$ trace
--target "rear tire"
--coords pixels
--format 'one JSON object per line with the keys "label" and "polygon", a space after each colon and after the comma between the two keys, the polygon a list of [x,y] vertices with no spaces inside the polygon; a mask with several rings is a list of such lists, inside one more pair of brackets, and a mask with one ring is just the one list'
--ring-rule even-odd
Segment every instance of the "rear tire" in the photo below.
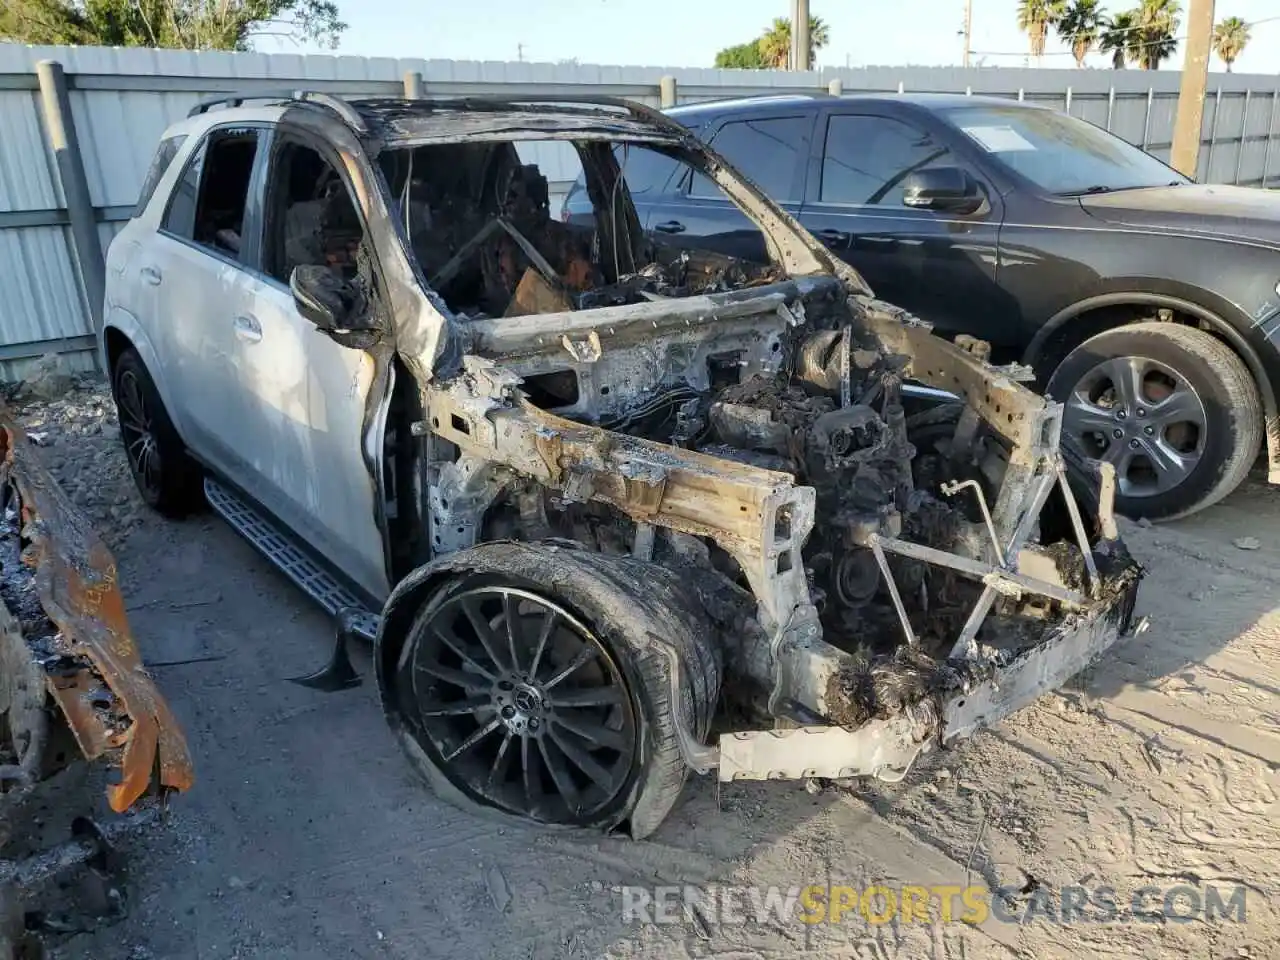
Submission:
{"label": "rear tire", "polygon": [[1050,377],[1047,393],[1065,404],[1063,431],[1089,458],[1110,460],[1116,465],[1118,485],[1116,512],[1134,519],[1168,520],[1186,516],[1214,504],[1238,487],[1256,459],[1263,435],[1260,393],[1243,361],[1226,345],[1203,330],[1167,322],[1145,322],[1104,331],[1072,351]]}
{"label": "rear tire", "polygon": [[118,415],[121,438],[135,483],[144,501],[163,516],[180,518],[200,508],[204,502],[201,470],[189,455],[168,414],[152,379],[136,350],[127,347],[117,359],[112,371],[112,387]]}
{"label": "rear tire", "polygon": [[[468,809],[552,825],[610,830],[626,822],[635,838],[651,834],[675,804],[687,774],[676,727],[681,722],[699,743],[706,738],[719,691],[721,664],[706,620],[672,571],[634,558],[607,556],[563,545],[494,542],[442,558],[406,578],[389,601],[377,641],[379,685],[389,723],[416,768],[442,798]],[[681,702],[673,702],[663,643],[674,649],[680,664]],[[584,662],[558,679],[581,656]],[[550,638],[538,644],[545,624]]]}

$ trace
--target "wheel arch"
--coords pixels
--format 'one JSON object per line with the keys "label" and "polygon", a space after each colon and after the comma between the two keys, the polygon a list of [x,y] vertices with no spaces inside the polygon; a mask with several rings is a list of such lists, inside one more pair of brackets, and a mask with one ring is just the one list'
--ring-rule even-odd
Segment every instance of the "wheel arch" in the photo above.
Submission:
{"label": "wheel arch", "polygon": [[181,434],[183,426],[172,402],[165,370],[151,341],[141,325],[133,315],[123,310],[115,309],[105,318],[100,340],[101,359],[109,383],[113,376],[115,364],[125,349],[132,348],[137,352],[147,370],[174,425]]}
{"label": "wheel arch", "polygon": [[[1257,351],[1238,330],[1218,313],[1194,301],[1170,294],[1134,292],[1113,292],[1084,299],[1061,310],[1042,326],[1024,352],[1021,362],[1034,368],[1051,356],[1051,343],[1059,346],[1059,361],[1072,349],[1098,333],[1134,322],[1139,318],[1122,319],[1123,314],[1115,313],[1117,321],[1082,325],[1078,336],[1054,337],[1065,333],[1070,322],[1118,308],[1131,307],[1151,307],[1170,310],[1200,322],[1212,334],[1229,346],[1247,367],[1259,391],[1263,409],[1265,438],[1271,483],[1280,483],[1280,418],[1277,414],[1277,400],[1274,385]],[[1041,378],[1047,380],[1048,370]]]}

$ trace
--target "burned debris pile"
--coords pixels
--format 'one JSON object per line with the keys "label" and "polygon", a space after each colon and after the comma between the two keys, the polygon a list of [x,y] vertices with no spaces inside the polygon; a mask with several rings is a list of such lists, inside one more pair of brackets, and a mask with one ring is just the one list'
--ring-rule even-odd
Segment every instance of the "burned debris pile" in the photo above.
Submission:
{"label": "burned debris pile", "polygon": [[[45,887],[66,870],[89,859],[105,856],[112,827],[101,830],[89,818],[96,804],[68,794],[68,782],[57,776],[65,769],[87,761],[114,776],[105,789],[107,803],[116,814],[131,811],[145,798],[190,788],[193,768],[181,730],[146,672],[128,629],[114,559],[53,479],[41,457],[20,426],[0,413],[0,832],[0,908],[24,904],[30,916]],[[40,811],[56,808],[71,810],[73,841],[46,848]],[[0,909],[0,957],[18,936],[6,911]]]}

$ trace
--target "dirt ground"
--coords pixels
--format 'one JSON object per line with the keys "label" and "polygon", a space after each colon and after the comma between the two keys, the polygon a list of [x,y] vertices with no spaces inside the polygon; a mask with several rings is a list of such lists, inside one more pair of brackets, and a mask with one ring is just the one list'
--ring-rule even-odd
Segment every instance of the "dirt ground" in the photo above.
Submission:
{"label": "dirt ground", "polygon": [[[328,621],[298,591],[214,516],[169,524],[138,508],[119,461],[110,411],[86,392],[64,409],[31,408],[26,415],[47,432],[65,482],[90,506],[117,555],[134,632],[188,735],[197,766],[196,789],[176,801],[167,829],[129,841],[131,910],[119,923],[58,940],[52,956],[66,960],[496,957],[813,958],[1175,958],[1280,957],[1280,923],[1274,906],[1280,867],[1280,495],[1255,476],[1226,503],[1168,527],[1126,526],[1125,535],[1149,573],[1138,604],[1152,624],[1071,684],[957,749],[928,757],[900,784],[829,785],[813,792],[793,783],[721,786],[695,778],[672,816],[649,842],[497,825],[440,803],[416,780],[385,728],[373,685],[325,695],[285,682],[324,661],[331,635]],[[1022,909],[1038,892],[1073,885],[1114,887],[1122,904],[1137,887],[1246,886],[1247,922],[1013,923],[868,926],[852,914],[841,923],[683,921],[669,926],[624,921],[622,886],[725,884],[786,887],[872,883],[1013,886],[1007,905]]]}

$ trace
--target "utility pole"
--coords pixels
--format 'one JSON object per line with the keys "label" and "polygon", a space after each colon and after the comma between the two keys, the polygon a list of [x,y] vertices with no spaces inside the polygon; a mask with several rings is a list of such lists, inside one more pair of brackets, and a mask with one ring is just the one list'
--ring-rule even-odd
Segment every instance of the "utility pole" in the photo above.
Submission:
{"label": "utility pole", "polygon": [[810,55],[810,33],[809,0],[791,0],[791,69],[796,70],[811,70]]}
{"label": "utility pole", "polygon": [[523,62],[524,58],[523,56],[524,44],[519,42],[517,45],[517,52],[518,62]]}
{"label": "utility pole", "polygon": [[1194,178],[1197,172],[1207,86],[1207,77],[1214,24],[1215,0],[1190,0],[1187,22],[1187,37],[1171,154],[1171,165],[1186,176]]}
{"label": "utility pole", "polygon": [[966,0],[965,9],[963,34],[964,40],[963,59],[962,64],[964,68],[968,68],[970,64],[972,21],[972,6],[973,0]]}

